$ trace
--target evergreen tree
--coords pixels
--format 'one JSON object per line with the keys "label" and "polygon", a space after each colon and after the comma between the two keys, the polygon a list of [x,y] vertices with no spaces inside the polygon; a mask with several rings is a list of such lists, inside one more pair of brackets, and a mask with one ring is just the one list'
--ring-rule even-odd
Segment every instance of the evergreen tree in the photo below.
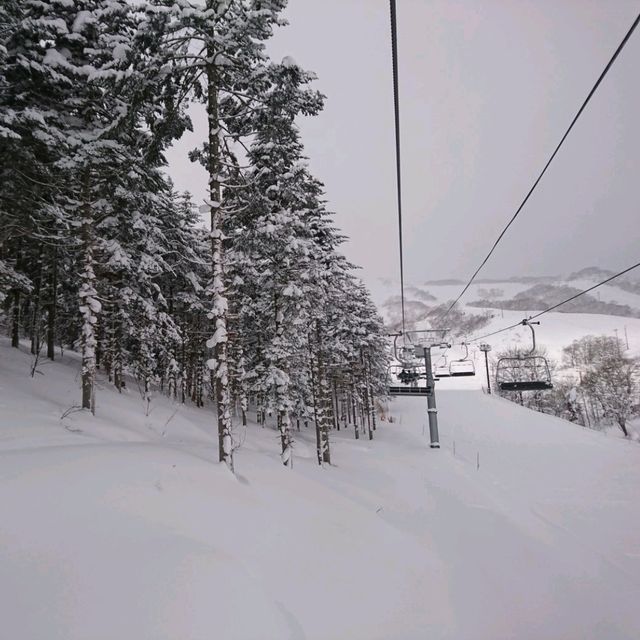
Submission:
{"label": "evergreen tree", "polygon": [[231,147],[253,132],[255,122],[251,114],[265,102],[265,95],[274,85],[263,43],[272,35],[273,28],[284,23],[280,14],[285,5],[284,0],[241,0],[232,3],[218,0],[208,0],[202,8],[187,2],[168,2],[157,0],[149,5],[147,31],[158,30],[163,34],[167,62],[175,65],[175,72],[183,76],[184,96],[189,95],[205,104],[207,113],[208,135],[206,144],[191,157],[200,160],[207,170],[209,178],[209,199],[206,209],[210,215],[212,275],[209,291],[212,299],[210,317],[214,325],[214,333],[207,343],[214,356],[207,361],[213,372],[218,419],[219,457],[232,468],[232,431],[230,410],[227,319],[228,301],[226,296],[225,249],[223,230],[227,210],[225,204],[227,186],[225,182],[234,166],[235,156]]}
{"label": "evergreen tree", "polygon": [[[14,347],[26,335],[36,355],[45,341],[50,359],[56,345],[78,348],[82,356],[82,406],[95,411],[95,371],[99,370],[120,390],[129,376],[135,377],[149,412],[153,391],[160,388],[177,400],[203,406],[212,395],[217,409],[220,460],[233,467],[231,408],[235,407],[244,424],[251,399],[264,426],[266,413],[275,414],[284,465],[292,465],[293,422],[315,420],[319,463],[330,462],[330,430],[340,427],[339,412],[347,406],[357,432],[375,429],[374,394],[383,393],[386,356],[382,326],[364,287],[351,274],[353,267],[338,251],[343,240],[325,207],[322,184],[309,173],[295,118],[317,114],[324,98],[309,86],[314,77],[288,58],[276,64],[267,58],[264,43],[283,22],[284,0],[207,1],[203,6],[184,0],[153,0],[136,8],[125,0],[85,0],[49,2],[6,0],[0,8],[0,302],[7,315]],[[163,149],[191,126],[186,108],[194,99],[206,105],[209,127],[206,142],[191,154],[209,173],[209,198],[199,209],[186,194],[176,194],[164,173]],[[210,230],[203,229],[199,215],[210,213]]]}
{"label": "evergreen tree", "polygon": [[[266,400],[266,409],[276,411],[284,465],[291,465],[292,450],[291,416],[296,403],[291,391],[292,365],[296,365],[294,357],[304,344],[303,326],[310,305],[304,300],[309,291],[310,273],[311,240],[306,228],[309,176],[294,119],[298,113],[315,114],[321,106],[321,97],[304,87],[314,78],[300,69],[288,58],[280,65],[274,65],[268,70],[272,78],[272,87],[264,96],[254,118],[256,135],[248,154],[251,169],[247,172],[246,181],[250,186],[240,189],[234,201],[242,212],[230,221],[240,225],[235,229],[230,227],[228,234],[232,240],[234,268],[238,281],[244,281],[250,286],[240,290],[245,315],[250,310],[253,327],[245,320],[245,326],[261,343],[260,360],[254,364],[252,391]],[[256,297],[250,292],[260,292]]]}

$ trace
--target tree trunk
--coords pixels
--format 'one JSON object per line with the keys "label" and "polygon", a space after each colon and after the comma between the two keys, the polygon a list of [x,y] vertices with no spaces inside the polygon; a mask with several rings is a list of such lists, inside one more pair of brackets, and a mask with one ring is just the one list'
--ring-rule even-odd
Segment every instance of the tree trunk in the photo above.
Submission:
{"label": "tree trunk", "polygon": [[370,405],[371,419],[372,427],[373,431],[376,431],[377,424],[376,423],[376,415],[375,396],[373,391],[373,387],[371,383],[371,360],[369,356],[367,358],[367,388],[369,393]]}
{"label": "tree trunk", "polygon": [[181,373],[180,384],[180,400],[183,405],[186,401],[186,396],[187,372],[186,355],[185,344],[185,340],[186,326],[181,339],[181,356],[180,369]]}
{"label": "tree trunk", "polygon": [[88,169],[85,176],[84,195],[84,203],[82,207],[81,235],[82,241],[82,263],[81,284],[79,294],[79,308],[82,318],[81,340],[82,354],[82,409],[90,409],[95,415],[95,399],[94,395],[95,381],[95,351],[96,345],[95,326],[97,319],[95,314],[99,312],[99,302],[94,298],[97,294],[94,285],[96,279],[93,267],[93,225],[91,206],[89,200],[89,190],[90,172]]}
{"label": "tree trunk", "polygon": [[366,415],[366,419],[368,430],[369,440],[373,440],[373,433],[371,415],[371,403],[369,393],[369,387],[367,382],[364,389],[365,405],[364,410]]}
{"label": "tree trunk", "polygon": [[281,445],[281,458],[283,465],[292,468],[293,464],[292,449],[292,441],[290,429],[290,419],[289,412],[285,409],[279,411],[278,421],[278,425],[280,433]]}
{"label": "tree trunk", "polygon": [[309,366],[311,381],[312,399],[313,403],[314,419],[316,434],[316,445],[317,457],[319,465],[322,465],[323,460],[322,447],[321,427],[318,415],[318,403],[314,360],[311,338],[309,337],[308,341],[309,355]]}
{"label": "tree trunk", "polygon": [[30,331],[31,344],[30,347],[31,353],[34,355],[38,354],[40,349],[40,314],[41,302],[42,280],[42,244],[38,248],[38,257],[36,263],[36,275],[33,294],[33,303],[31,312]]}
{"label": "tree trunk", "polygon": [[360,436],[359,431],[357,419],[356,405],[355,392],[355,388],[352,382],[351,389],[351,396],[352,412],[353,422],[355,433],[355,439],[359,439]]}
{"label": "tree trunk", "polygon": [[57,247],[54,247],[51,263],[50,298],[47,317],[47,358],[51,360],[55,359],[55,338],[56,326],[57,304],[57,277],[58,273],[57,252]]}
{"label": "tree trunk", "polygon": [[[119,304],[115,299],[114,301],[112,327],[111,344],[110,350],[111,360],[111,365],[113,372],[113,383],[120,394],[124,386],[122,345],[123,337],[122,320],[119,311]],[[116,287],[115,295],[118,295],[119,286]]]}
{"label": "tree trunk", "polygon": [[[214,372],[214,393],[217,410],[219,461],[225,463],[233,472],[233,457],[231,419],[229,405],[226,316],[227,310],[227,301],[225,297],[223,258],[222,209],[221,205],[222,193],[219,175],[222,168],[220,161],[220,125],[219,121],[217,71],[215,64],[216,51],[212,39],[207,44],[208,52],[207,78],[208,154],[209,193],[211,211],[211,239],[213,290],[212,309],[210,315],[214,322],[215,329],[214,334],[207,344],[213,351],[212,371]],[[206,6],[210,9],[215,9],[213,0],[209,0]]]}
{"label": "tree trunk", "polygon": [[626,427],[626,420],[619,417],[618,422],[619,426],[621,429],[625,437],[628,437],[629,435],[628,431]]}
{"label": "tree trunk", "polygon": [[12,323],[11,332],[11,346],[17,349],[19,348],[20,332],[20,314],[21,296],[20,292],[17,288],[14,292],[13,301]]}
{"label": "tree trunk", "polygon": [[317,371],[318,393],[317,393],[320,411],[320,426],[322,461],[328,464],[331,462],[329,432],[329,422],[332,418],[330,411],[330,391],[324,364],[324,356],[322,338],[319,321],[316,321],[316,336],[318,348],[317,361]]}
{"label": "tree trunk", "polygon": [[[11,347],[19,349],[21,310],[21,294],[20,289],[16,288],[13,295],[12,310],[11,339]],[[16,262],[16,272],[21,268],[22,259],[21,261],[21,251],[20,246],[18,248]]]}
{"label": "tree trunk", "polygon": [[[278,380],[275,385],[275,401],[278,412],[278,427],[280,432],[281,444],[281,459],[285,467],[293,467],[292,447],[293,439],[291,431],[290,404],[289,393],[288,372],[286,369],[286,363],[281,353],[274,358],[273,364],[287,377]],[[275,337],[281,345],[284,337],[283,312],[280,305],[278,296],[274,294],[274,305]]]}

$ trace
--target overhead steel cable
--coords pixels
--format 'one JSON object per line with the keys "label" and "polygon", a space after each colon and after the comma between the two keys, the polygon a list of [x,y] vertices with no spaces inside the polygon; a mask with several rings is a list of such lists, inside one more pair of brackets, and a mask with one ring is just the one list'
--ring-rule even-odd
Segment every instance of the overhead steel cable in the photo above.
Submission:
{"label": "overhead steel cable", "polygon": [[474,342],[485,339],[492,336],[515,328],[540,317],[545,314],[555,310],[560,307],[588,293],[637,268],[640,267],[640,262],[637,263],[594,285],[566,299],[520,321],[516,323],[490,333],[477,337],[473,338],[468,342]]}
{"label": "overhead steel cable", "polygon": [[544,175],[579,118],[606,75],[631,36],[640,21],[640,13],[636,18],[584,101],[544,167],[516,211],[493,244],[489,252],[480,264],[456,299],[450,305],[443,315],[438,318],[438,322],[447,317],[451,311],[470,287],[481,270],[487,262],[510,227],[516,219],[522,210]]}
{"label": "overhead steel cable", "polygon": [[513,324],[509,326],[481,336],[470,339],[469,342],[477,342],[475,341],[483,340],[487,338],[498,334],[515,328],[522,325],[522,321]]}
{"label": "overhead steel cable", "polygon": [[402,327],[403,335],[405,331],[405,309],[404,286],[403,247],[402,200],[401,161],[400,128],[399,93],[398,68],[397,39],[397,27],[396,4],[395,0],[390,0],[391,43],[392,48],[393,87],[394,107],[396,162],[397,194],[398,228],[399,228],[399,250],[400,272],[401,305]]}

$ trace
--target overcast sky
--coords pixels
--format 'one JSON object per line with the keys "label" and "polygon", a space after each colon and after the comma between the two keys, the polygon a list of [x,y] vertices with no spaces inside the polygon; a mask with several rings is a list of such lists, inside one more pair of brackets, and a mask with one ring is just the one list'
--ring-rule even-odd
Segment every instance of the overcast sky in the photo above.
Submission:
{"label": "overcast sky", "polygon": [[[640,0],[398,0],[400,97],[403,154],[405,265],[407,281],[469,277],[524,196],[640,9]],[[343,252],[363,269],[362,276],[369,281],[378,277],[398,278],[398,259],[389,16],[387,0],[290,0],[287,15],[291,25],[280,31],[268,47],[275,60],[287,55],[319,75],[316,85],[328,98],[322,115],[299,122],[313,173],[323,182],[338,225],[350,238]],[[640,260],[640,212],[638,193],[640,179],[640,29],[634,33],[529,202],[481,275],[489,276],[566,273],[589,265],[618,269]],[[201,200],[207,182],[201,169],[187,160],[186,153],[204,138],[205,120],[195,112],[196,132],[180,141],[170,153],[171,173],[178,189],[188,189]]]}

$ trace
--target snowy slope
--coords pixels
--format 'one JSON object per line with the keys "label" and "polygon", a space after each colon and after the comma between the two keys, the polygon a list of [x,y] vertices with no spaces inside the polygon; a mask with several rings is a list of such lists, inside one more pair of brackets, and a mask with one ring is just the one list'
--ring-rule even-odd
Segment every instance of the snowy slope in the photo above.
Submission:
{"label": "snowy slope", "polygon": [[[438,562],[432,554],[420,554],[415,543],[392,527],[381,522],[375,511],[360,507],[325,485],[326,473],[313,462],[310,436],[298,443],[293,473],[281,467],[275,430],[254,428],[237,456],[237,479],[214,461],[217,454],[213,415],[206,411],[174,406],[162,398],[154,399],[149,417],[136,390],[122,395],[100,388],[96,419],[77,413],[59,419],[78,397],[77,360],[41,366],[44,376],[28,377],[30,358],[6,348],[5,340],[0,348],[0,575],[0,618],[4,632],[21,640],[135,640],[235,638],[360,638],[413,637],[416,626],[442,625],[442,616],[419,611],[426,576],[433,575]],[[402,557],[394,558],[395,549],[408,549]],[[433,593],[434,602],[444,604],[444,597]]]}
{"label": "snowy slope", "polygon": [[299,433],[293,472],[278,464],[276,431],[250,425],[237,456],[237,478],[216,463],[212,414],[155,398],[148,417],[136,389],[121,395],[101,388],[96,419],[76,412],[59,419],[78,395],[77,362],[71,353],[62,363],[44,365],[34,381],[28,376],[30,356],[8,349],[5,341],[0,346],[0,587],[0,617],[4,636],[24,640],[134,640],[235,638],[350,639],[634,639],[640,637],[640,502],[640,445],[581,428],[475,391],[439,389],[442,450],[427,448],[424,399],[397,400],[390,409],[396,421],[379,425],[374,442],[353,440],[352,430],[332,434],[334,467],[319,469],[314,461],[312,433]]}
{"label": "snowy slope", "polygon": [[[640,593],[640,509],[636,497],[639,475],[640,452],[636,444],[612,439],[477,392],[440,392],[443,453],[426,461],[415,455],[425,483],[423,517],[410,518],[419,538],[428,534],[434,538],[438,554],[448,568],[450,594],[459,606],[458,614],[464,618],[459,637],[506,638],[632,638],[640,635],[640,615],[637,604]],[[416,438],[416,423],[425,410],[418,399],[405,399],[403,410],[404,435]]]}

